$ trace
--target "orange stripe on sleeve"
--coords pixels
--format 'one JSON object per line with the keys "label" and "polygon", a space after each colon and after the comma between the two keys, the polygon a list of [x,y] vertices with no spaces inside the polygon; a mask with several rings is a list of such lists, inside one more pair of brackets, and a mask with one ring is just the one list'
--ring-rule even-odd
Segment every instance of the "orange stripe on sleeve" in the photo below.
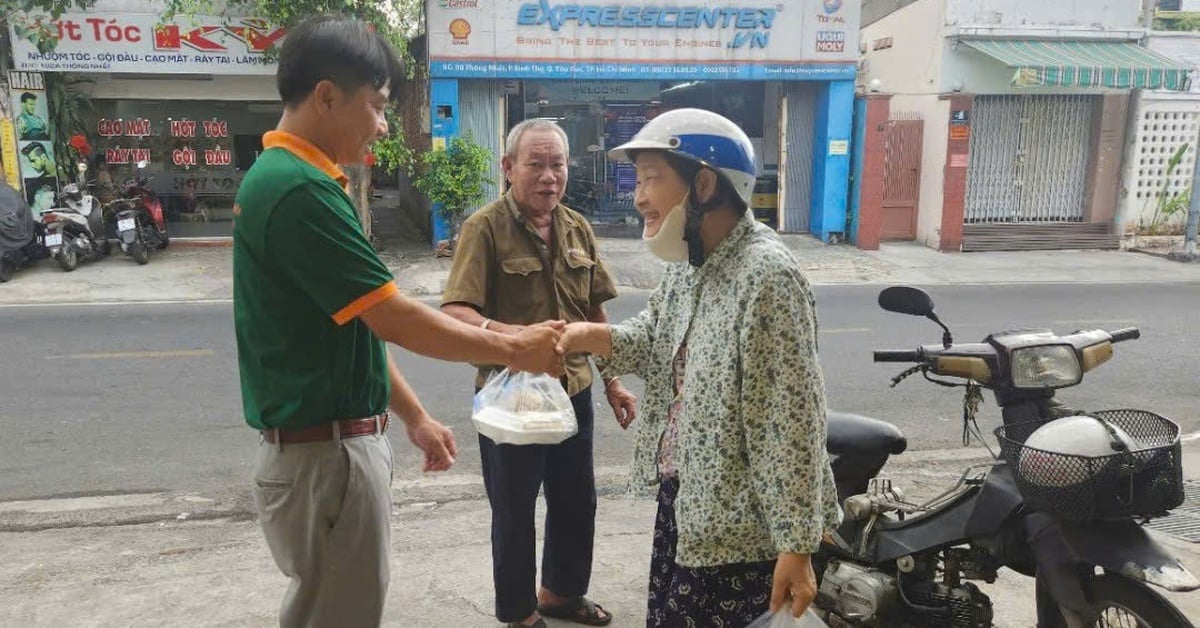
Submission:
{"label": "orange stripe on sleeve", "polygon": [[400,291],[394,281],[390,281],[356,299],[333,315],[334,322],[339,325],[343,325],[355,319],[368,310],[388,299]]}

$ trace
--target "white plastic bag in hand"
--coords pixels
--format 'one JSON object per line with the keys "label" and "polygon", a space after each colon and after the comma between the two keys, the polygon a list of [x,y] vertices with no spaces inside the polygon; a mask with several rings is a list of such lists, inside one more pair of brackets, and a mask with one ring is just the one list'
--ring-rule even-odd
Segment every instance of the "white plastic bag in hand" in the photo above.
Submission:
{"label": "white plastic bag in hand", "polygon": [[819,618],[810,607],[798,618],[793,617],[790,603],[774,613],[767,612],[750,624],[747,628],[828,628],[826,623]]}
{"label": "white plastic bag in hand", "polygon": [[534,444],[557,444],[576,434],[578,430],[577,421],[571,401],[559,380],[546,375],[512,371],[505,369],[488,380],[475,397],[472,417],[478,432],[499,444],[527,445]]}

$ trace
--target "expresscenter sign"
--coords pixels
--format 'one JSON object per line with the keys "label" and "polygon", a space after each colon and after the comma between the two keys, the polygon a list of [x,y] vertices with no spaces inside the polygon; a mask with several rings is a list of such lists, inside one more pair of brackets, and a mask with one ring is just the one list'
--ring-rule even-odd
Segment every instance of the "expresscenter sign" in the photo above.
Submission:
{"label": "expresscenter sign", "polygon": [[780,80],[853,78],[857,54],[859,2],[839,0],[789,0],[785,2],[738,3],[727,0],[665,0],[655,3],[604,4],[517,0],[427,0],[431,74],[435,76],[516,78],[750,78]]}
{"label": "expresscenter sign", "polygon": [[518,10],[517,23],[522,26],[539,26],[544,24],[556,32],[571,21],[581,26],[590,26],[600,28],[673,28],[688,29],[707,28],[770,29],[778,11],[774,6],[767,8],[707,7],[668,7],[644,5],[638,6],[559,4],[554,5],[543,0],[538,4],[522,4]]}

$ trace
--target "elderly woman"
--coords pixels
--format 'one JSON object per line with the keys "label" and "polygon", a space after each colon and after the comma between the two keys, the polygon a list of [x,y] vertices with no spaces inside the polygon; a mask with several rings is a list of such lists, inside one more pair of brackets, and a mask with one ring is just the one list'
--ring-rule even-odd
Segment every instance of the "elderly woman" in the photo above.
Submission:
{"label": "elderly woman", "polygon": [[660,485],[650,578],[647,626],[744,626],[765,612],[789,604],[798,617],[816,597],[816,582],[810,558],[825,532],[839,521],[836,491],[825,447],[825,400],[822,374],[818,364],[814,299],[795,259],[772,231],[756,222],[747,209],[757,173],[753,149],[744,131],[720,115],[697,109],[679,109],[655,117],[630,142],[612,151],[612,158],[633,161],[637,170],[636,207],[645,220],[644,239],[651,253],[671,263],[643,313],[618,325],[579,323],[567,326],[559,349],[563,354],[586,352],[605,358],[605,375],[636,374],[646,381],[646,398],[635,446],[634,482]]}

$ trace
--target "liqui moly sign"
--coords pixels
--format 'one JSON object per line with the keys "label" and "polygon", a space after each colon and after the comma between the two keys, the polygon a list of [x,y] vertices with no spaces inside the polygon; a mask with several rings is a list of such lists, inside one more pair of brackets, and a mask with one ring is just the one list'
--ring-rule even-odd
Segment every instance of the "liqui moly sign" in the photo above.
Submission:
{"label": "liqui moly sign", "polygon": [[[179,17],[173,23],[160,23],[160,15],[139,13],[87,14],[65,14],[55,21],[45,14],[17,12],[9,19],[14,63],[18,70],[62,72],[126,73],[249,74],[269,75],[275,73],[275,63],[264,55],[265,51],[280,43],[287,31],[256,18],[222,18],[214,16]],[[42,53],[36,45],[38,32],[51,33],[58,41],[53,51]]]}

